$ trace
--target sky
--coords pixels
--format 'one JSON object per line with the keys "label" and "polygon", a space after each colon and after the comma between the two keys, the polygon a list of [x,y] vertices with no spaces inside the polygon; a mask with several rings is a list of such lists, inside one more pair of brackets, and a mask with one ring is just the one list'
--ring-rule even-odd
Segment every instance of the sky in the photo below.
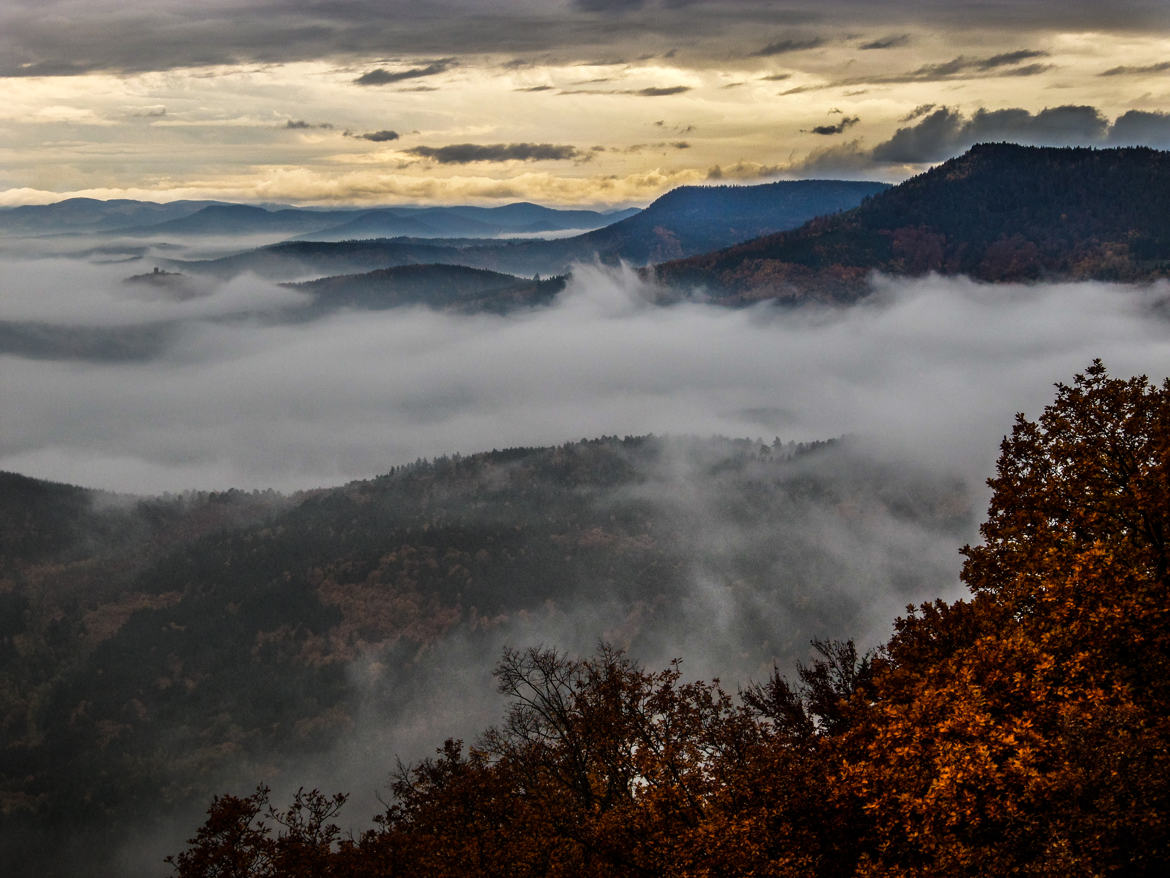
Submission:
{"label": "sky", "polygon": [[0,206],[51,202],[74,196],[168,200],[191,198],[294,204],[498,203],[527,200],[553,205],[640,206],[677,185],[813,177],[900,180],[985,139],[1047,144],[1170,146],[1170,8],[1163,0],[974,2],[829,0],[374,0],[139,0],[0,0]]}

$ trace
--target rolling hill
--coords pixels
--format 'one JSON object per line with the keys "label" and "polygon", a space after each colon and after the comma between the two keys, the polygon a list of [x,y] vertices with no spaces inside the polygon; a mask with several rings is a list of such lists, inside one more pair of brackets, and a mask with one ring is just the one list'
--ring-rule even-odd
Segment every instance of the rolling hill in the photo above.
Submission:
{"label": "rolling hill", "polygon": [[302,320],[341,308],[376,310],[413,305],[421,305],[438,310],[484,311],[504,311],[512,308],[547,303],[565,287],[565,278],[526,279],[487,270],[455,265],[401,265],[362,274],[334,276],[287,286],[311,294],[315,300],[314,304],[295,312]]}
{"label": "rolling hill", "polygon": [[915,277],[934,272],[992,282],[1080,280],[1145,281],[1170,274],[1170,217],[1163,207],[1170,199],[1170,153],[1143,148],[1106,149],[1025,147],[1008,144],[985,144],[874,197],[844,214],[817,219],[797,229],[756,239],[722,250],[656,266],[657,281],[672,288],[700,290],[713,299],[732,304],[766,299],[850,302],[866,293],[868,276],[874,271]]}
{"label": "rolling hill", "polygon": [[[195,811],[229,779],[271,777],[342,745],[361,723],[384,731],[418,717],[429,688],[469,671],[443,658],[467,649],[482,662],[509,639],[579,624],[586,639],[601,624],[623,641],[658,654],[676,649],[675,636],[710,621],[697,582],[722,582],[752,667],[803,655],[809,636],[862,623],[871,605],[856,583],[912,595],[929,587],[937,571],[889,541],[889,521],[912,523],[953,542],[970,524],[962,486],[880,462],[850,442],[766,445],[748,440],[617,437],[416,462],[374,479],[291,496],[236,491],[147,498],[114,495],[0,473],[0,729],[0,856],[13,876],[138,874],[114,858],[124,841],[159,834],[173,850]],[[816,541],[827,517],[870,551],[857,560],[824,554]],[[415,744],[409,732],[385,743],[385,757]],[[872,573],[894,571],[892,587]],[[160,855],[140,870],[154,875]]]}
{"label": "rolling hill", "polygon": [[640,265],[709,250],[777,230],[791,228],[814,217],[853,207],[866,197],[887,188],[885,184],[841,181],[800,181],[737,187],[682,187],[664,195],[641,212],[606,227],[572,237],[551,240],[485,241],[481,239],[431,241],[415,238],[327,243],[289,241],[215,260],[171,263],[188,270],[228,277],[248,270],[276,280],[359,272],[399,265],[443,262],[526,276],[537,274],[563,275],[574,262],[599,260],[613,264],[620,260]]}

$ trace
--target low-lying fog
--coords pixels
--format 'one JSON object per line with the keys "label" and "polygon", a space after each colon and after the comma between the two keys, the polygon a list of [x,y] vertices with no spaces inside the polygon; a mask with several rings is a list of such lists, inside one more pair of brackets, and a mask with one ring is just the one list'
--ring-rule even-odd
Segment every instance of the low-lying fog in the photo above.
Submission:
{"label": "low-lying fog", "polygon": [[892,452],[959,473],[976,485],[991,472],[1000,438],[1019,409],[1034,415],[1052,396],[1052,386],[1101,356],[1114,374],[1148,373],[1156,380],[1170,372],[1170,338],[1160,305],[1170,287],[1132,288],[1102,284],[992,287],[960,279],[876,280],[877,294],[848,310],[725,309],[696,303],[660,308],[647,304],[648,289],[630,272],[582,266],[553,307],[503,316],[445,314],[420,308],[343,314],[308,323],[286,323],[264,315],[305,302],[301,294],[249,277],[216,286],[196,280],[172,289],[124,283],[129,266],[42,259],[0,262],[0,469],[89,486],[138,493],[241,487],[308,488],[371,476],[419,457],[519,445],[547,444],[604,434],[690,433],[804,440],[854,434],[882,443]]}
{"label": "low-lying fog", "polygon": [[[726,309],[700,304],[654,307],[650,290],[630,272],[581,266],[554,306],[502,316],[445,314],[420,308],[339,314],[307,323],[286,319],[306,303],[305,295],[256,279],[125,284],[143,263],[97,265],[76,259],[0,260],[0,469],[94,487],[139,493],[237,487],[309,488],[373,476],[419,457],[646,432],[808,440],[852,434],[864,460],[883,461],[866,479],[961,479],[979,518],[1000,442],[1018,410],[1034,416],[1052,399],[1053,387],[1101,356],[1115,376],[1146,373],[1156,381],[1170,373],[1169,284],[1140,288],[1103,284],[992,287],[960,279],[876,280],[875,295],[849,310]],[[849,525],[830,507],[795,518],[777,535],[770,520],[750,528],[719,521],[719,487],[693,475],[685,455],[647,483],[664,510],[675,510],[696,556],[681,598],[663,623],[593,592],[530,615],[518,614],[485,637],[451,634],[408,667],[388,666],[378,654],[352,664],[351,682],[362,711],[330,750],[259,778],[253,766],[225,766],[225,786],[244,793],[260,780],[272,783],[280,803],[300,784],[355,793],[347,814],[360,827],[376,810],[396,753],[409,761],[431,752],[447,735],[473,736],[504,710],[488,675],[501,646],[545,643],[579,654],[640,624],[637,655],[653,669],[681,654],[689,676],[722,675],[729,688],[759,677],[775,659],[786,673],[810,636],[855,636],[866,647],[887,637],[890,619],[909,601],[958,594],[958,545],[977,536],[943,533],[891,516],[874,515]],[[118,874],[155,874],[162,855],[175,852],[199,821],[200,803],[170,825],[145,829],[122,844]],[[780,542],[775,581],[749,587],[729,580],[730,561]],[[793,582],[817,585],[834,618],[794,606],[784,591]]]}

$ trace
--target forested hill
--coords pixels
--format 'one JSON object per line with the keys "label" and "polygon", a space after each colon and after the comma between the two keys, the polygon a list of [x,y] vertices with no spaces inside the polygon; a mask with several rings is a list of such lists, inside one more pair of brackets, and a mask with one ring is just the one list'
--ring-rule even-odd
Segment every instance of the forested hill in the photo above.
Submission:
{"label": "forested hill", "polygon": [[493,675],[508,709],[468,747],[452,735],[431,758],[399,769],[393,792],[366,833],[345,835],[333,821],[347,797],[300,789],[287,810],[275,809],[263,784],[252,795],[217,797],[188,846],[170,859],[176,878],[380,877],[389,875],[632,878],[709,878],[713,876],[905,878],[909,876],[1163,876],[1170,857],[1170,631],[1166,623],[1170,565],[1165,536],[1170,527],[1170,379],[1156,387],[1143,378],[1111,379],[1096,360],[1033,422],[1021,415],[1003,442],[981,545],[962,549],[969,599],[912,606],[881,649],[862,655],[852,641],[816,641],[817,659],[730,696],[717,682],[686,681],[677,663],[649,670],[610,645],[580,659],[541,647],[504,650]]}
{"label": "forested hill", "polygon": [[308,319],[339,308],[375,310],[412,305],[420,305],[441,310],[502,312],[517,307],[546,304],[565,288],[565,277],[527,279],[482,269],[442,264],[398,266],[360,274],[336,276],[287,285],[313,296],[313,305],[295,311],[300,319]]}
{"label": "forested hill", "polygon": [[[787,665],[805,654],[809,637],[865,628],[875,600],[901,606],[914,595],[929,594],[949,570],[918,556],[917,545],[960,541],[972,522],[963,485],[874,458],[855,443],[767,444],[747,440],[626,437],[442,458],[400,467],[382,477],[288,497],[239,491],[146,498],[111,495],[0,473],[0,732],[0,858],[7,876],[157,876],[163,851],[177,849],[208,796],[236,778],[275,780],[314,755],[345,751],[360,730],[381,743],[377,759],[428,751],[418,731],[438,707],[424,698],[437,687],[453,710],[466,713],[501,644],[577,636],[585,649],[604,634],[648,656],[676,655],[680,644],[698,642],[731,673],[765,674],[773,659]],[[167,846],[134,868],[118,867],[115,856],[128,837],[158,834]],[[368,789],[388,766],[361,765]],[[714,616],[729,636],[707,637]],[[826,528],[843,548],[825,551]]]}
{"label": "forested hill", "polygon": [[694,254],[797,226],[815,217],[854,207],[869,195],[887,189],[887,184],[851,181],[809,180],[746,186],[684,186],[659,198],[643,211],[598,230],[562,239],[493,241],[478,239],[418,239],[404,238],[323,242],[285,242],[214,260],[168,263],[188,271],[229,277],[249,270],[276,280],[359,272],[417,263],[448,263],[526,276],[563,274],[574,262],[626,262],[641,265]]}
{"label": "forested hill", "polygon": [[673,287],[701,288],[716,299],[740,303],[764,298],[850,301],[865,293],[867,277],[875,270],[896,275],[960,274],[988,282],[1021,282],[1045,280],[1091,280],[1144,281],[1170,274],[1170,154],[1146,148],[1107,149],[1026,147],[1008,144],[981,144],[961,156],[871,198],[857,208],[836,216],[816,219],[797,229],[740,244],[727,249],[657,266],[658,280]]}
{"label": "forested hill", "polygon": [[641,212],[621,221],[570,240],[579,251],[597,254],[607,260],[619,258],[635,264],[658,262],[794,227],[815,217],[834,213],[854,207],[864,198],[888,189],[887,184],[861,181],[803,180],[779,182],[754,186],[683,186],[666,193]]}

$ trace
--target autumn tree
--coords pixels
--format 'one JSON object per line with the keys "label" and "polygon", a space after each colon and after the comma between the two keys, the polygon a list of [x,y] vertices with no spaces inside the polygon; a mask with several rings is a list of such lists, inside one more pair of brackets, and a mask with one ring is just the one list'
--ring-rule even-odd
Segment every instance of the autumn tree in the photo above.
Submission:
{"label": "autumn tree", "polygon": [[218,795],[209,806],[207,819],[182,853],[165,858],[179,878],[312,878],[329,874],[334,849],[340,839],[340,828],[332,822],[348,797],[342,793],[327,797],[319,791],[299,789],[287,810],[279,810],[270,804],[270,788],[262,784],[249,796]]}
{"label": "autumn tree", "polygon": [[970,602],[925,605],[901,621],[876,668],[867,719],[840,742],[849,776],[874,818],[874,836],[861,871],[867,874],[977,874],[1096,875],[1124,868],[1127,874],[1153,874],[1170,855],[1170,728],[1166,716],[1169,640],[1165,535],[1170,514],[1170,381],[1157,388],[1143,378],[1112,380],[1098,360],[1070,385],[1058,385],[1056,399],[1034,423],[1021,415],[1003,444],[982,545],[965,549],[964,579],[974,594]]}
{"label": "autumn tree", "polygon": [[592,658],[574,659],[548,649],[507,650],[495,672],[509,706],[504,721],[468,748],[449,740],[433,758],[399,769],[392,802],[373,828],[357,839],[341,838],[331,820],[344,799],[301,792],[288,812],[271,808],[265,787],[249,797],[218,797],[190,847],[171,861],[180,877],[289,875],[705,876],[1161,875],[1170,857],[1170,608],[1166,538],[1170,525],[1170,383],[1112,379],[1098,361],[1057,394],[1035,423],[1020,415],[1003,443],[982,544],[964,549],[969,600],[926,603],[895,622],[894,636],[876,653],[860,655],[852,642],[813,641],[817,657],[791,681],[778,672],[735,701],[715,683],[685,682],[678,663],[650,672],[619,651],[603,645]]}

